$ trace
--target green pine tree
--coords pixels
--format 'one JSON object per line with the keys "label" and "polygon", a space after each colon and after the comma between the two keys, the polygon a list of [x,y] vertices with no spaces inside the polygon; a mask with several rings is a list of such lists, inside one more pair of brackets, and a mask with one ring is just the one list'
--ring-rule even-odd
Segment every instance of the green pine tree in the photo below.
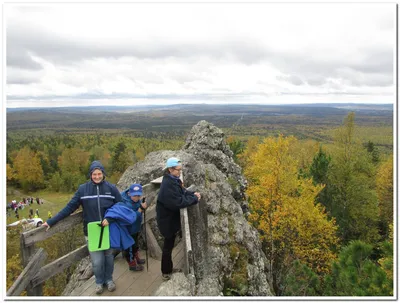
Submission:
{"label": "green pine tree", "polygon": [[392,289],[391,284],[384,270],[372,260],[373,246],[357,240],[351,241],[349,245],[343,248],[339,256],[339,260],[334,262],[332,266],[332,273],[326,276],[324,282],[324,296],[390,296]]}

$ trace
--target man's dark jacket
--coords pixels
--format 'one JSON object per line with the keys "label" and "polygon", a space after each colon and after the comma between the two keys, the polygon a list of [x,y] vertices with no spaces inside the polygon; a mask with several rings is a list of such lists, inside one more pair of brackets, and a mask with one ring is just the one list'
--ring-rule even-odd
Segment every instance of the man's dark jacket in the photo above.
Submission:
{"label": "man's dark jacket", "polygon": [[156,212],[157,214],[157,222],[160,233],[166,238],[171,238],[181,229],[180,218],[180,209],[193,205],[198,203],[198,199],[193,192],[187,190],[182,186],[182,182],[181,180],[170,175],[164,175],[158,195],[157,200]]}
{"label": "man's dark jacket", "polygon": [[[52,226],[58,222],[71,214],[81,206],[83,209],[83,230],[86,237],[87,235],[87,224],[94,221],[102,221],[104,218],[105,211],[116,203],[122,201],[122,198],[116,186],[104,180],[97,184],[92,181],[92,180],[81,185],[79,187],[72,198],[64,208],[55,216],[47,220],[48,225]],[[98,161],[93,161],[89,170],[89,177],[95,169],[100,169],[105,176],[104,166]]]}

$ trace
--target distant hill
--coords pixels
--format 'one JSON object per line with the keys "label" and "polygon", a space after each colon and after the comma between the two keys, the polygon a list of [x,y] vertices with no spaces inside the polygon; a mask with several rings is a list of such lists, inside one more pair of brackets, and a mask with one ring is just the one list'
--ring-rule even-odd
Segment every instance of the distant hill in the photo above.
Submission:
{"label": "distant hill", "polygon": [[176,109],[183,110],[196,110],[200,109],[215,110],[226,112],[249,111],[256,109],[257,111],[261,109],[270,111],[275,110],[279,111],[283,110],[286,112],[296,109],[296,110],[307,109],[307,113],[309,108],[332,108],[352,110],[382,110],[393,111],[393,104],[376,104],[338,103],[329,103],[327,104],[291,104],[283,105],[237,104],[183,104],[161,105],[148,105],[126,106],[93,106],[71,107],[41,107],[11,108],[7,108],[7,113],[26,111],[31,111],[35,112],[39,111],[46,112],[119,112],[129,112],[137,110],[144,111],[157,109],[162,110],[172,110]]}
{"label": "distant hill", "polygon": [[132,106],[94,106],[72,107],[36,108],[7,108],[7,131],[16,130],[42,129],[62,131],[83,130],[120,129],[140,131],[171,132],[186,131],[200,120],[206,120],[221,128],[230,128],[234,126],[265,128],[274,125],[279,129],[283,126],[297,125],[324,127],[338,126],[343,122],[343,118],[351,111],[355,111],[357,122],[368,126],[383,125],[393,125],[393,105],[389,104],[314,104],[280,105],[234,104],[187,104]]}

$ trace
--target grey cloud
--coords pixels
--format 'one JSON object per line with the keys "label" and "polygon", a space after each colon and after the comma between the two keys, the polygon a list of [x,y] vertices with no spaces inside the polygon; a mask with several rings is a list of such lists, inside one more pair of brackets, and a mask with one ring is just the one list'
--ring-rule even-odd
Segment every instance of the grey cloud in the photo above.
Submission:
{"label": "grey cloud", "polygon": [[303,81],[305,82],[312,86],[321,86],[328,82],[327,81],[326,77],[310,76],[309,76]]}
{"label": "grey cloud", "polygon": [[348,79],[349,86],[350,85],[359,87],[360,86],[384,87],[387,86],[394,85],[394,81],[393,77],[383,74],[366,74],[364,78],[362,79],[361,79],[357,77],[353,77],[352,79]]}
{"label": "grey cloud", "polygon": [[14,64],[22,64],[16,60],[8,57],[17,52],[25,54],[29,51],[48,60],[58,62],[66,62],[79,61],[83,59],[102,57],[106,58],[135,57],[142,59],[150,59],[176,57],[181,58],[189,58],[204,55],[218,59],[225,58],[227,55],[246,64],[251,64],[256,63],[263,59],[267,52],[257,41],[244,40],[237,38],[236,40],[224,41],[212,44],[197,44],[181,43],[177,44],[167,40],[163,41],[157,41],[146,43],[135,43],[127,41],[107,45],[105,39],[104,43],[96,44],[90,43],[86,41],[77,41],[71,38],[59,37],[55,34],[43,29],[27,26],[27,25],[10,21],[7,27],[7,59]]}
{"label": "grey cloud", "polygon": [[13,48],[7,44],[6,50],[7,54],[6,62],[6,66],[16,67],[31,70],[41,70],[42,68],[41,64],[38,63],[33,60],[29,54],[27,50],[23,50],[19,48]]}
{"label": "grey cloud", "polygon": [[310,56],[288,53],[274,54],[270,61],[274,65],[289,76],[285,79],[281,79],[296,85],[301,81],[314,86],[320,86],[326,84],[328,78],[333,78],[340,79],[354,85],[359,86],[365,85],[374,86],[389,86],[393,85],[393,50],[381,47],[373,49],[366,49],[364,57],[359,59],[355,62],[351,62],[347,58],[337,59],[334,61],[322,61],[314,59]]}
{"label": "grey cloud", "polygon": [[279,76],[275,77],[279,80],[282,80],[293,84],[297,86],[304,84],[304,81],[299,77],[295,75],[286,75],[284,76]]}
{"label": "grey cloud", "polygon": [[360,62],[354,63],[349,63],[349,67],[355,69],[353,70],[359,71],[365,73],[380,73],[393,74],[393,61],[394,49],[373,49],[371,50],[366,50],[366,55],[364,59]]}
{"label": "grey cloud", "polygon": [[371,96],[392,95],[389,93],[374,93],[352,92],[340,92],[318,93],[290,92],[270,93],[259,92],[246,92],[238,94],[236,93],[192,94],[153,94],[149,95],[114,93],[105,95],[101,94],[90,93],[74,95],[57,95],[35,96],[23,96],[7,95],[7,101],[18,100],[42,100],[40,101],[51,100],[57,101],[64,100],[85,100],[108,99],[112,100],[115,99],[147,99],[151,100],[153,99],[176,100],[182,99],[193,100],[218,100],[222,101],[245,98],[251,96],[257,96],[268,97],[280,95],[322,96],[339,95],[358,96]]}
{"label": "grey cloud", "polygon": [[24,84],[28,84],[37,83],[37,79],[30,78],[24,77],[19,78],[11,77],[7,77],[6,83],[9,84],[20,84],[18,85]]}
{"label": "grey cloud", "polygon": [[[362,49],[364,57],[352,62],[349,58],[338,58],[334,61],[313,59],[312,54],[306,53],[302,54],[293,52],[276,52],[263,46],[258,42],[246,37],[237,37],[233,39],[216,43],[174,43],[169,41],[167,36],[164,41],[155,41],[147,43],[136,43],[127,41],[107,45],[107,40],[101,43],[96,44],[85,41],[77,41],[69,37],[59,37],[47,29],[42,29],[10,21],[7,25],[7,66],[16,66],[26,69],[41,69],[40,65],[29,56],[29,52],[54,63],[69,64],[85,59],[89,59],[101,57],[106,58],[135,57],[141,59],[162,59],[170,57],[189,60],[193,60],[197,57],[204,56],[219,60],[229,58],[248,65],[257,63],[262,61],[270,63],[286,75],[282,80],[297,85],[308,84],[314,86],[326,85],[328,78],[342,79],[355,86],[367,85],[378,86],[389,86],[393,84],[393,50],[383,46],[379,46],[374,49]],[[193,75],[175,75],[177,81],[184,83],[196,80],[205,80]],[[162,78],[158,77],[152,83],[163,83]],[[349,69],[355,71],[355,73],[342,72]],[[361,77],[356,72],[370,75]]]}
{"label": "grey cloud", "polygon": [[23,68],[7,67],[6,79],[6,83],[9,84],[29,84],[36,83],[40,82],[41,73],[40,71],[32,70],[24,70]]}

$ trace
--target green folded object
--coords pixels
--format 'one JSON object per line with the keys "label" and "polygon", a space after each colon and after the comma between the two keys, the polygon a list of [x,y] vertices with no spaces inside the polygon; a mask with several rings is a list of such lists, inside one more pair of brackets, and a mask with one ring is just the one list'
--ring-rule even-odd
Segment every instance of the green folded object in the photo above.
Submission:
{"label": "green folded object", "polygon": [[110,226],[103,226],[101,225],[101,221],[96,221],[88,223],[88,250],[92,252],[97,251],[106,250],[110,248],[109,227]]}

